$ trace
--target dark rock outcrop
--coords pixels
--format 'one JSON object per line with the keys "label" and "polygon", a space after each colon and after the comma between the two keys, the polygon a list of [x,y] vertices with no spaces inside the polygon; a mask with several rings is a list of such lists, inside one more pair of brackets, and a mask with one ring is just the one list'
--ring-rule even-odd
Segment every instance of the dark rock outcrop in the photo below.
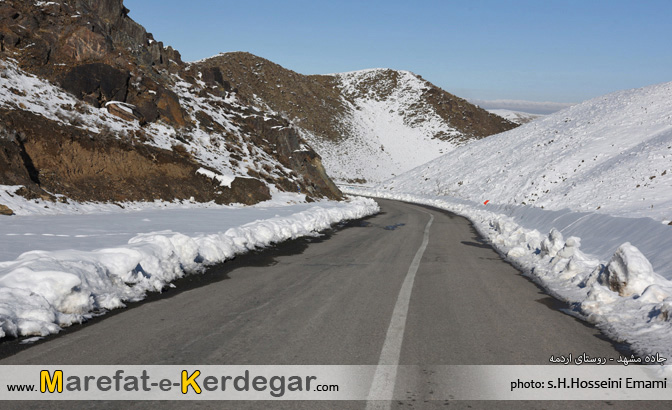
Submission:
{"label": "dark rock outcrop", "polygon": [[236,198],[238,203],[242,203],[248,205],[252,205],[265,200],[270,200],[272,197],[268,186],[258,179],[250,178],[243,178],[237,177],[232,182],[230,188],[224,188],[231,196]]}
{"label": "dark rock outcrop", "polygon": [[111,101],[125,101],[128,90],[128,85],[130,78],[130,73],[127,71],[123,71],[102,63],[93,63],[74,67],[66,74],[61,84],[63,88],[73,94],[77,97],[98,108]]}
{"label": "dark rock outcrop", "polygon": [[[282,164],[303,176],[303,183],[299,184],[299,189],[312,196],[322,194],[331,199],[340,199],[341,195],[340,191],[328,176],[321,162],[319,155],[305,145],[303,141],[286,120],[277,119],[267,119],[257,116],[250,116],[245,119],[247,128],[261,130],[260,136],[255,143],[260,146],[266,146],[277,152],[278,158]],[[289,190],[293,190],[288,186]]]}
{"label": "dark rock outcrop", "polygon": [[107,55],[113,51],[113,47],[112,42],[101,34],[93,31],[86,27],[79,27],[70,34],[65,37],[62,48],[60,50],[64,57],[68,57],[79,64],[87,61],[94,61],[104,59]]}
{"label": "dark rock outcrop", "polygon": [[346,111],[334,78],[329,76],[304,76],[265,59],[246,53],[226,53],[198,63],[194,69],[203,73],[204,79],[213,77],[217,74],[221,74],[223,83],[236,89],[240,98],[251,103],[255,95],[268,104],[276,111],[285,113],[302,127],[326,139],[335,140],[342,138],[342,134],[338,131],[339,125],[338,118]]}

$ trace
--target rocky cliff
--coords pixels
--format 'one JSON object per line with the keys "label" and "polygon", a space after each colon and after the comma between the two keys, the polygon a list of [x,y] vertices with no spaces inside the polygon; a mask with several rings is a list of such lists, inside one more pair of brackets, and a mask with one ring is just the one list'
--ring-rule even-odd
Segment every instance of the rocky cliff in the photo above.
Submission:
{"label": "rocky cliff", "polygon": [[14,1],[0,1],[0,183],[7,192],[33,198],[67,201],[140,201],[185,199],[250,204],[269,199],[275,191],[301,192],[312,198],[340,198],[340,192],[326,174],[319,157],[286,119],[265,110],[250,107],[216,67],[200,69],[182,62],[179,53],[157,41],[141,26],[130,18],[122,0]]}

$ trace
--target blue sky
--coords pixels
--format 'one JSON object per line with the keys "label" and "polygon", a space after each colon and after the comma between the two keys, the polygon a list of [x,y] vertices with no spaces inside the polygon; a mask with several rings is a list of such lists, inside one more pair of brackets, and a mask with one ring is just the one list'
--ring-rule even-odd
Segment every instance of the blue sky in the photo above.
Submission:
{"label": "blue sky", "polygon": [[125,0],[124,4],[131,10],[130,16],[153,33],[156,39],[179,50],[186,62],[229,51],[247,51],[304,74],[321,74],[379,67],[410,70],[439,86],[461,97],[485,100],[506,99],[536,101],[577,102],[617,90],[638,87],[672,80],[672,0],[605,1],[581,0],[489,1],[485,0],[443,1],[353,1],[289,0],[285,1],[145,0]]}

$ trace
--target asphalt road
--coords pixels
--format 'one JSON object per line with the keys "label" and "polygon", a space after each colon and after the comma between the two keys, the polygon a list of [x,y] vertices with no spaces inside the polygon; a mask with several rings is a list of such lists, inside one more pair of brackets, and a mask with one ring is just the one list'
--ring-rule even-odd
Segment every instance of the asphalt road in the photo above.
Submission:
{"label": "asphalt road", "polygon": [[[205,275],[178,282],[178,289],[85,325],[70,328],[60,335],[24,349],[15,343],[0,344],[0,365],[21,364],[301,364],[374,365],[396,359],[401,365],[488,364],[547,364],[551,355],[586,352],[593,356],[618,357],[619,351],[598,330],[561,312],[562,305],[542,292],[478,237],[468,220],[443,211],[399,202],[379,200],[383,212],[317,239],[301,239],[215,267]],[[596,402],[425,402],[420,395],[409,396],[407,401],[391,402],[391,408],[600,408],[607,404]],[[193,402],[188,406],[212,408],[366,408],[365,402],[298,403],[294,402],[252,402],[229,404],[210,402]],[[50,407],[119,407],[121,403],[50,403]],[[123,403],[123,407],[185,407],[185,403],[139,403]],[[11,403],[8,407],[43,408],[46,403]],[[634,403],[612,402],[608,408],[631,408]],[[396,319],[403,327],[390,326]]]}

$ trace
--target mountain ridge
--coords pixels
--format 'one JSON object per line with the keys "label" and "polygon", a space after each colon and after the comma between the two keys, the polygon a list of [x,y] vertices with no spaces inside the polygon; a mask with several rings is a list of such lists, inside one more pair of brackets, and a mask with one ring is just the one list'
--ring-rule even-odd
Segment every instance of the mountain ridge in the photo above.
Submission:
{"label": "mountain ridge", "polygon": [[[367,69],[343,73],[316,75],[303,75],[261,57],[245,52],[223,53],[189,64],[194,67],[221,70],[225,80],[233,85],[247,101],[266,107],[289,120],[301,130],[302,135],[319,153],[331,175],[340,181],[361,180],[381,181],[436,157],[469,141],[511,129],[517,125],[478,107],[433,85],[410,71],[385,68]],[[385,129],[389,123],[396,123],[396,129],[388,130],[392,137],[408,138],[406,151],[393,155],[384,151],[389,135],[375,135],[376,128]],[[370,123],[373,116],[382,117],[376,124]],[[380,103],[374,108],[369,102]]]}

